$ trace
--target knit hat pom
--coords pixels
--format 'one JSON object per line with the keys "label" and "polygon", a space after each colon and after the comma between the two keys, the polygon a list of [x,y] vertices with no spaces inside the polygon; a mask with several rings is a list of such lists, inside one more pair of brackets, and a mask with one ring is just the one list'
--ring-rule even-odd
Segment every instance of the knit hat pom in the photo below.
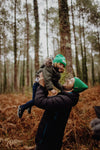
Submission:
{"label": "knit hat pom", "polygon": [[88,89],[88,87],[83,81],[76,77],[73,78],[75,79],[74,86],[74,90],[72,91],[78,92],[78,93],[83,91],[87,89]]}

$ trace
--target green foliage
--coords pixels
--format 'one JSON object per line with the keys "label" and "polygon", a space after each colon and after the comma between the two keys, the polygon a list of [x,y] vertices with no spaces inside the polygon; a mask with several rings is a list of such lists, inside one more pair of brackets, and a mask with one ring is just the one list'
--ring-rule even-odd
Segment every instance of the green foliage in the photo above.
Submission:
{"label": "green foliage", "polygon": [[61,74],[60,83],[63,84],[64,84],[66,77],[66,70],[65,72]]}

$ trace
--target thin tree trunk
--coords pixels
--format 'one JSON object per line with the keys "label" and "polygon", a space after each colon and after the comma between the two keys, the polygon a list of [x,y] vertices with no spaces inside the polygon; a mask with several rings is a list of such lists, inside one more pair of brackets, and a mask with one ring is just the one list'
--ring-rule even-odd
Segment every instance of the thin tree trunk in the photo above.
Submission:
{"label": "thin tree trunk", "polygon": [[23,60],[23,71],[22,76],[23,74],[22,81],[22,93],[24,93],[25,83],[25,47],[24,45],[24,49]]}
{"label": "thin tree trunk", "polygon": [[[3,38],[4,50],[4,78],[3,87],[3,91],[6,92],[7,88],[7,81],[6,68],[6,36],[4,32]],[[5,26],[5,20],[4,22],[4,28]]]}
{"label": "thin tree trunk", "polygon": [[91,46],[91,54],[92,66],[91,72],[92,74],[92,84],[94,87],[95,81],[94,68],[94,61],[93,54],[93,50]]}
{"label": "thin tree trunk", "polygon": [[80,63],[79,65],[78,55],[77,44],[75,32],[77,32],[75,30],[74,17],[73,9],[72,0],[71,1],[71,5],[72,19],[73,31],[74,35],[75,47],[75,52],[76,58],[75,56],[76,60],[75,58],[76,62],[76,76],[80,78],[81,78]]}
{"label": "thin tree trunk", "polygon": [[[53,56],[55,56],[55,51],[54,40],[54,36],[52,37],[53,49]],[[51,28],[52,34],[53,35],[54,30],[53,29],[53,25],[51,25],[52,29]]]}
{"label": "thin tree trunk", "polygon": [[61,54],[65,56],[67,61],[67,68],[66,66],[67,70],[67,73],[69,77],[72,77],[73,75],[72,60],[71,50],[71,46],[70,31],[70,27],[69,18],[68,9],[68,5],[66,0],[58,0],[59,8],[59,15],[60,27],[59,25],[60,29],[60,50]]}
{"label": "thin tree trunk", "polygon": [[28,9],[27,0],[26,1],[26,13],[27,19],[26,23],[27,29],[27,85],[29,88],[29,22]]}
{"label": "thin tree trunk", "polygon": [[38,8],[37,0],[34,0],[34,9],[35,23],[35,70],[36,72],[39,68],[39,21]]}
{"label": "thin tree trunk", "polygon": [[84,66],[83,59],[83,52],[82,39],[82,33],[80,20],[80,6],[79,9],[79,31],[80,43],[81,51],[82,63],[82,72],[81,77],[83,81],[83,70]]}
{"label": "thin tree trunk", "polygon": [[48,0],[46,0],[46,36],[47,48],[47,55],[49,58],[49,54],[48,43]]}
{"label": "thin tree trunk", "polygon": [[2,78],[1,74],[2,70],[1,61],[1,25],[0,27],[0,93],[2,93]]}
{"label": "thin tree trunk", "polygon": [[17,39],[16,36],[17,38],[16,29],[16,6],[17,0],[15,0],[15,4],[14,13],[14,89],[17,90]]}
{"label": "thin tree trunk", "polygon": [[33,60],[31,58],[31,88],[33,84],[33,62],[32,64]]}
{"label": "thin tree trunk", "polygon": [[[97,25],[97,32],[98,44],[99,57],[98,63],[100,67],[100,40],[99,36],[100,38],[99,31],[99,27]],[[99,84],[100,82],[100,68],[99,66],[98,74]]]}
{"label": "thin tree trunk", "polygon": [[83,21],[83,32],[84,46],[84,57],[83,55],[84,63],[84,67],[83,72],[84,70],[83,75],[83,79],[85,83],[88,83],[88,79],[87,70],[87,60],[86,56],[87,58],[86,53],[86,46],[85,39],[85,35],[84,22],[84,17],[82,15]]}

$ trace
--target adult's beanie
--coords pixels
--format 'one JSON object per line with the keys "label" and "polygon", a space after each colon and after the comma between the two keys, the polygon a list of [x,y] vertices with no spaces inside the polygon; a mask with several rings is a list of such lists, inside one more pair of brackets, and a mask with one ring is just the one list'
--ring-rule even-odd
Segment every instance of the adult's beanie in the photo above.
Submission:
{"label": "adult's beanie", "polygon": [[88,89],[88,87],[83,81],[76,77],[73,78],[75,79],[73,91],[80,93],[81,92],[87,89]]}

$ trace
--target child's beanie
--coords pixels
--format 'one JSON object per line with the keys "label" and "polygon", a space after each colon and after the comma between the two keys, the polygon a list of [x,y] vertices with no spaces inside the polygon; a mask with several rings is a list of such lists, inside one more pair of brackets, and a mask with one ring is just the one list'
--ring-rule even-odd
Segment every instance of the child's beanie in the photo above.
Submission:
{"label": "child's beanie", "polygon": [[55,59],[54,57],[53,63],[62,63],[65,67],[66,65],[66,60],[64,56],[60,54],[59,54],[57,55],[56,55]]}
{"label": "child's beanie", "polygon": [[76,77],[74,77],[75,81],[74,83],[74,87],[73,91],[78,92],[78,93],[83,91],[87,89],[88,87],[83,81]]}

